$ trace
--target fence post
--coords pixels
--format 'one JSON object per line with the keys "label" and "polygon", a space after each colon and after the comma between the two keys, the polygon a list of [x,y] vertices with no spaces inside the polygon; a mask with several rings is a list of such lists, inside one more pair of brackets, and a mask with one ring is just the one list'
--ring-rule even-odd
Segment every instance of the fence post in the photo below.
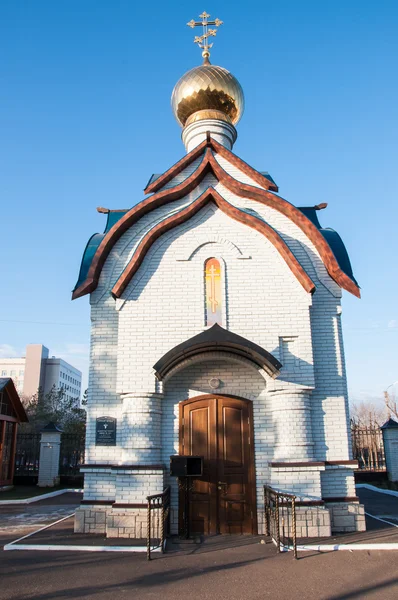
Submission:
{"label": "fence post", "polygon": [[381,428],[383,436],[384,449],[388,479],[391,481],[398,481],[398,422],[397,422],[390,418]]}
{"label": "fence post", "polygon": [[53,487],[59,484],[60,480],[59,473],[59,460],[61,440],[61,431],[52,421],[41,431],[40,452],[39,466],[38,487]]}

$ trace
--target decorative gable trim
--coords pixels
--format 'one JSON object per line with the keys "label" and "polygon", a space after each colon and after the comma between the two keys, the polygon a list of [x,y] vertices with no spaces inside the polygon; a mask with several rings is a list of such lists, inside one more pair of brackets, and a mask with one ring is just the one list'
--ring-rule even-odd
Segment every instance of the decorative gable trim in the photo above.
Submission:
{"label": "decorative gable trim", "polygon": [[144,193],[148,194],[156,192],[178,175],[207,149],[211,149],[224,158],[233,166],[237,168],[263,188],[278,192],[278,186],[269,180],[217,141],[210,137],[209,132],[206,140],[204,141],[169,169],[152,183],[145,188]]}
{"label": "decorative gable trim", "polygon": [[[300,210],[279,196],[267,190],[259,188],[237,181],[226,172],[213,156],[210,146],[218,152],[228,151],[211,138],[204,142],[177,164],[183,169],[190,162],[184,163],[189,156],[194,160],[200,154],[199,149],[204,152],[203,159],[198,168],[186,179],[181,183],[173,188],[161,191],[147,198],[127,212],[109,231],[103,239],[94,256],[85,281],[72,293],[72,300],[95,290],[97,286],[102,267],[112,247],[125,231],[147,213],[169,202],[182,198],[196,188],[208,173],[212,173],[225,187],[240,197],[251,199],[267,205],[285,215],[299,227],[311,241],[317,249],[330,276],[341,288],[345,289],[354,295],[360,297],[359,286],[342,271],[330,247],[320,231]],[[232,158],[241,161],[230,152],[228,159],[232,164]],[[176,174],[168,176],[169,170],[165,175],[168,182]],[[153,185],[146,188],[153,190],[160,178]],[[166,183],[165,179],[162,184]]]}
{"label": "decorative gable trim", "polygon": [[226,201],[214,188],[210,187],[200,196],[186,208],[164,220],[148,232],[142,239],[127,266],[112,289],[112,295],[116,298],[120,298],[126,287],[140,266],[153,243],[162,235],[171,229],[187,221],[209,202],[214,202],[219,209],[235,220],[249,226],[264,235],[276,248],[306,292],[312,293],[316,290],[314,283],[306,273],[286,244],[275,230],[263,221],[238,209]]}
{"label": "decorative gable trim", "polygon": [[329,245],[321,233],[313,223],[296,207],[284,199],[268,191],[245,184],[237,181],[228,174],[211,154],[209,160],[214,174],[223,185],[238,196],[255,200],[277,210],[288,217],[292,221],[302,230],[313,243],[318,251],[327,270],[332,279],[342,288],[348,291],[359,298],[360,296],[360,290],[357,284],[346,275],[341,269]]}

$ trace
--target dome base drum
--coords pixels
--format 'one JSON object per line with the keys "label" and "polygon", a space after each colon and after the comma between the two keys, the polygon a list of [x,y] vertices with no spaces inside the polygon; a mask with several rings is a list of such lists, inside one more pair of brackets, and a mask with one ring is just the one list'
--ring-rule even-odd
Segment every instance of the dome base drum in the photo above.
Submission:
{"label": "dome base drum", "polygon": [[205,140],[207,136],[207,132],[210,132],[213,139],[214,139],[228,149],[231,150],[237,138],[237,133],[235,127],[224,119],[224,120],[212,118],[203,118],[192,122],[183,129],[182,138],[184,144],[187,152],[188,153]]}

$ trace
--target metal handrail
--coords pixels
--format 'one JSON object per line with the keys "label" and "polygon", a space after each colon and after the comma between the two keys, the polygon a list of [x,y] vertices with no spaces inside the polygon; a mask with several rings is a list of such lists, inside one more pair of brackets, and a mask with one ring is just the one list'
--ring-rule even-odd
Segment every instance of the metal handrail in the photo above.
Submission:
{"label": "metal handrail", "polygon": [[[266,534],[272,538],[276,545],[278,554],[281,550],[281,546],[288,550],[292,548],[294,557],[297,560],[297,545],[296,522],[296,496],[292,494],[277,491],[269,486],[264,485],[264,498]],[[281,544],[281,537],[283,541]]]}
{"label": "metal handrail", "polygon": [[[151,561],[151,551],[160,547],[163,554],[165,550],[165,543],[166,537],[169,533],[170,523],[170,486],[167,486],[162,493],[147,496],[147,559]],[[153,525],[156,530],[157,534],[157,539],[159,539],[159,544],[151,547],[151,530]],[[157,517],[156,522],[152,521],[151,511],[157,510]]]}

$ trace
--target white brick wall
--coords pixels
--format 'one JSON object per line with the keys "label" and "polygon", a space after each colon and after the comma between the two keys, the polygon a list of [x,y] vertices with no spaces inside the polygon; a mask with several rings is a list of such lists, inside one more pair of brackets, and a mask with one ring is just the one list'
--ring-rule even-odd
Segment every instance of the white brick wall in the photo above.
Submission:
{"label": "white brick wall", "polygon": [[95,501],[99,500],[106,501],[115,501],[115,476],[111,471],[111,469],[106,469],[89,470],[81,469],[84,473],[84,501],[91,500]]}
{"label": "white brick wall", "polygon": [[327,466],[325,471],[321,474],[322,486],[322,493],[324,498],[337,497],[356,497],[356,492],[352,467],[351,469],[346,466]]}
{"label": "white brick wall", "polygon": [[[186,224],[180,226],[160,238],[152,247],[139,270],[125,292],[128,299],[119,310],[119,347],[117,392],[122,393],[143,390],[155,390],[152,365],[171,348],[204,329],[204,298],[203,269],[206,258],[216,255],[225,262],[227,305],[224,309],[228,328],[262,346],[275,355],[279,356],[279,336],[284,335],[296,335],[299,339],[298,358],[301,367],[295,378],[297,383],[312,385],[314,381],[309,309],[311,298],[303,289],[272,244],[260,234],[231,219],[219,210],[209,206],[203,209]],[[189,261],[176,260],[188,246],[191,250],[196,237],[204,234],[232,239],[235,245],[246,255],[250,255],[252,259],[242,260],[232,256],[225,244],[216,242],[200,246]]]}

